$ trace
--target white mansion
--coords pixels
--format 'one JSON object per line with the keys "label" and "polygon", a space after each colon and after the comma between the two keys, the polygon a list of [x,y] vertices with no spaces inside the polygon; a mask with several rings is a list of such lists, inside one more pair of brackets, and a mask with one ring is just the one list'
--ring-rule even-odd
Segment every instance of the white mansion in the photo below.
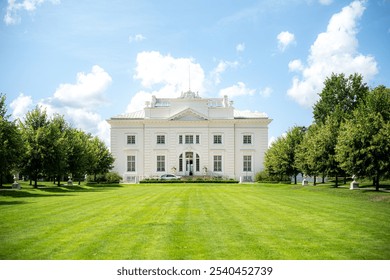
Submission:
{"label": "white mansion", "polygon": [[107,121],[111,126],[111,151],[115,159],[114,170],[120,174],[125,182],[137,182],[143,178],[156,177],[168,173],[184,176],[216,176],[252,181],[256,172],[263,169],[264,154],[268,146],[268,125],[271,121],[266,114],[262,113],[245,112],[234,110],[232,101],[229,101],[227,95],[223,98],[200,98],[198,94],[190,91],[184,93],[178,98],[157,98],[153,96],[151,102],[146,102],[146,107],[142,110],[113,117]]}

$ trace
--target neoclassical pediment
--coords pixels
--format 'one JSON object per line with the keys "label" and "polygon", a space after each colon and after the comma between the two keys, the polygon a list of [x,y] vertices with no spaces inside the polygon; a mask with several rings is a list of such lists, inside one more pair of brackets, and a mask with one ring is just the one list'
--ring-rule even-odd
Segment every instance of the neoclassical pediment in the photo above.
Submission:
{"label": "neoclassical pediment", "polygon": [[194,121],[205,120],[209,119],[205,115],[194,110],[190,108],[187,108],[173,115],[169,118],[170,120],[181,121]]}

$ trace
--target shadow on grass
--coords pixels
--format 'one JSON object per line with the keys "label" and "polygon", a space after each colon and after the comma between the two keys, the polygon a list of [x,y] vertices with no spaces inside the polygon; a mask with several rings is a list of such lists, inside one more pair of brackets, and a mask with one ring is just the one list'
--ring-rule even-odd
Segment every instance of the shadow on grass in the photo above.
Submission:
{"label": "shadow on grass", "polygon": [[68,194],[80,192],[100,192],[114,189],[119,188],[123,187],[122,186],[118,184],[86,184],[85,186],[83,185],[63,185],[59,187],[57,186],[53,186],[39,187],[38,189],[45,192],[54,193],[68,193]]}
{"label": "shadow on grass", "polygon": [[28,191],[18,190],[1,190],[0,192],[0,196],[11,197],[17,198],[26,197],[41,197],[58,196],[65,196],[63,195],[50,195]]}
{"label": "shadow on grass", "polygon": [[12,189],[11,187],[4,187],[0,192],[0,196],[19,198],[24,197],[41,197],[64,196],[70,196],[75,193],[86,192],[100,192],[117,189],[123,187],[118,184],[94,184],[92,185],[70,185],[72,186],[64,185],[60,186],[60,187],[52,185],[50,186],[42,185],[38,185],[38,188],[34,188],[30,186],[23,185],[21,190]]}
{"label": "shadow on grass", "polygon": [[7,205],[17,205],[26,204],[29,202],[21,201],[0,201],[0,206]]}

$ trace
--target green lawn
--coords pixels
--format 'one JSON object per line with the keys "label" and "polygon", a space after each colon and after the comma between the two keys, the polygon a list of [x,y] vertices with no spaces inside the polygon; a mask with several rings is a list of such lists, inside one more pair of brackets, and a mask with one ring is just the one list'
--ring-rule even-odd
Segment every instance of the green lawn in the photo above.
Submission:
{"label": "green lawn", "polygon": [[256,184],[240,185],[155,184],[151,185],[126,185],[54,187],[48,185],[33,189],[24,184],[21,191],[0,190],[0,259],[187,259],[191,260],[210,259],[390,259],[390,193],[359,190],[350,191],[346,188],[333,188],[329,186],[272,185]]}

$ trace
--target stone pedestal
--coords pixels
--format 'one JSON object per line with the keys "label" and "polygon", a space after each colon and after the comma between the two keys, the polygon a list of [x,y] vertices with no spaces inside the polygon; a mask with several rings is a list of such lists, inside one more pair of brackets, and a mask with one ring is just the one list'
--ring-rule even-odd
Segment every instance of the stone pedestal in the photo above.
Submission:
{"label": "stone pedestal", "polygon": [[359,188],[359,183],[354,180],[350,183],[350,190],[357,189]]}
{"label": "stone pedestal", "polygon": [[16,189],[20,190],[21,188],[20,184],[17,182],[17,177],[15,174],[14,179],[14,183],[12,185],[12,189]]}
{"label": "stone pedestal", "polygon": [[68,186],[72,186],[73,184],[72,178],[70,176],[68,181],[68,183],[67,181]]}
{"label": "stone pedestal", "polygon": [[307,179],[303,179],[302,182],[302,183],[303,186],[307,186],[308,184],[308,180]]}
{"label": "stone pedestal", "polygon": [[19,183],[15,181],[12,185],[12,189],[16,189],[20,190],[21,188],[20,184]]}

